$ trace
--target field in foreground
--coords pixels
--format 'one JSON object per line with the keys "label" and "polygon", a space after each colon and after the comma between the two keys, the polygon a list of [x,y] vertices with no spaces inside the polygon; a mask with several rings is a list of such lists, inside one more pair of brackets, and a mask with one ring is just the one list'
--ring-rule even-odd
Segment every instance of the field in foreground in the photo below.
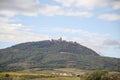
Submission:
{"label": "field in foreground", "polygon": [[0,74],[0,80],[80,80],[80,78],[79,77],[67,76],[62,76],[54,74],[49,74],[45,73],[47,74],[40,73],[42,74],[38,73],[30,73],[16,72],[3,72],[1,73]]}
{"label": "field in foreground", "polygon": [[62,68],[64,69],[47,70],[40,71],[36,72],[38,71],[32,72],[28,71],[14,72],[0,72],[0,80],[120,80],[120,73],[118,72],[109,72],[104,70],[88,71],[73,69],[68,68],[66,69]]}

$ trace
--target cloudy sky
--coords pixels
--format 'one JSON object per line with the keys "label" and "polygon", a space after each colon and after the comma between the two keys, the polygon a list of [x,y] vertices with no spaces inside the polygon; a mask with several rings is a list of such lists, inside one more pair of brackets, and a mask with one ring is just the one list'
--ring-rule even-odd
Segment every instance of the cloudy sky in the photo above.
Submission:
{"label": "cloudy sky", "polygon": [[120,58],[120,7],[120,0],[0,0],[0,49],[5,48],[19,43],[33,41],[39,41],[49,39],[57,39],[61,37],[66,40],[71,41],[76,41],[82,45],[86,46],[94,50],[100,54],[104,56],[116,57]]}

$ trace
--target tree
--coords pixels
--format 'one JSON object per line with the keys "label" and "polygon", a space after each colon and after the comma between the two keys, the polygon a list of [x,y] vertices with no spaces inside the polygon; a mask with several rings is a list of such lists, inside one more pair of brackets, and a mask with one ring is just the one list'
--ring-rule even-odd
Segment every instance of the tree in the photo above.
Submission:
{"label": "tree", "polygon": [[85,75],[82,76],[82,80],[101,80],[102,76],[105,76],[103,75],[108,74],[108,71],[105,71],[101,70],[103,71],[98,70],[96,71],[90,72],[85,74]]}

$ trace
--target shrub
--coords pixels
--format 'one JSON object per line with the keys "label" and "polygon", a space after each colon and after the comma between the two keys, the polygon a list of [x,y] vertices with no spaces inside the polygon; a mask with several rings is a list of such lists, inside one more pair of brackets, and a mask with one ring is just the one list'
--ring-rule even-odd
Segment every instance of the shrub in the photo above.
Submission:
{"label": "shrub", "polygon": [[85,74],[85,75],[82,76],[82,80],[101,80],[102,76],[104,76],[104,75],[109,73],[106,71],[102,71],[99,70],[91,72]]}
{"label": "shrub", "polygon": [[12,80],[12,77],[8,74],[4,74],[6,75],[0,75],[0,80]]}
{"label": "shrub", "polygon": [[112,74],[107,74],[103,76],[102,76],[101,80],[120,80],[120,74],[118,73],[110,73]]}
{"label": "shrub", "polygon": [[9,74],[5,74],[5,77],[10,77],[10,75]]}

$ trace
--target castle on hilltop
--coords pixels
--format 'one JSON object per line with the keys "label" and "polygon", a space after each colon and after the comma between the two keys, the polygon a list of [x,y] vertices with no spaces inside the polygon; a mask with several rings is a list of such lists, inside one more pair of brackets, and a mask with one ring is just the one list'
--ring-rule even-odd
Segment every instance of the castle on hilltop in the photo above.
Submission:
{"label": "castle on hilltop", "polygon": [[58,39],[51,39],[52,42],[68,42],[78,44],[75,40],[75,42],[71,41],[62,40],[64,39],[61,37]]}
{"label": "castle on hilltop", "polygon": [[60,38],[56,40],[52,39],[50,40],[53,42],[61,42],[66,41],[61,38],[63,37],[60,37]]}

